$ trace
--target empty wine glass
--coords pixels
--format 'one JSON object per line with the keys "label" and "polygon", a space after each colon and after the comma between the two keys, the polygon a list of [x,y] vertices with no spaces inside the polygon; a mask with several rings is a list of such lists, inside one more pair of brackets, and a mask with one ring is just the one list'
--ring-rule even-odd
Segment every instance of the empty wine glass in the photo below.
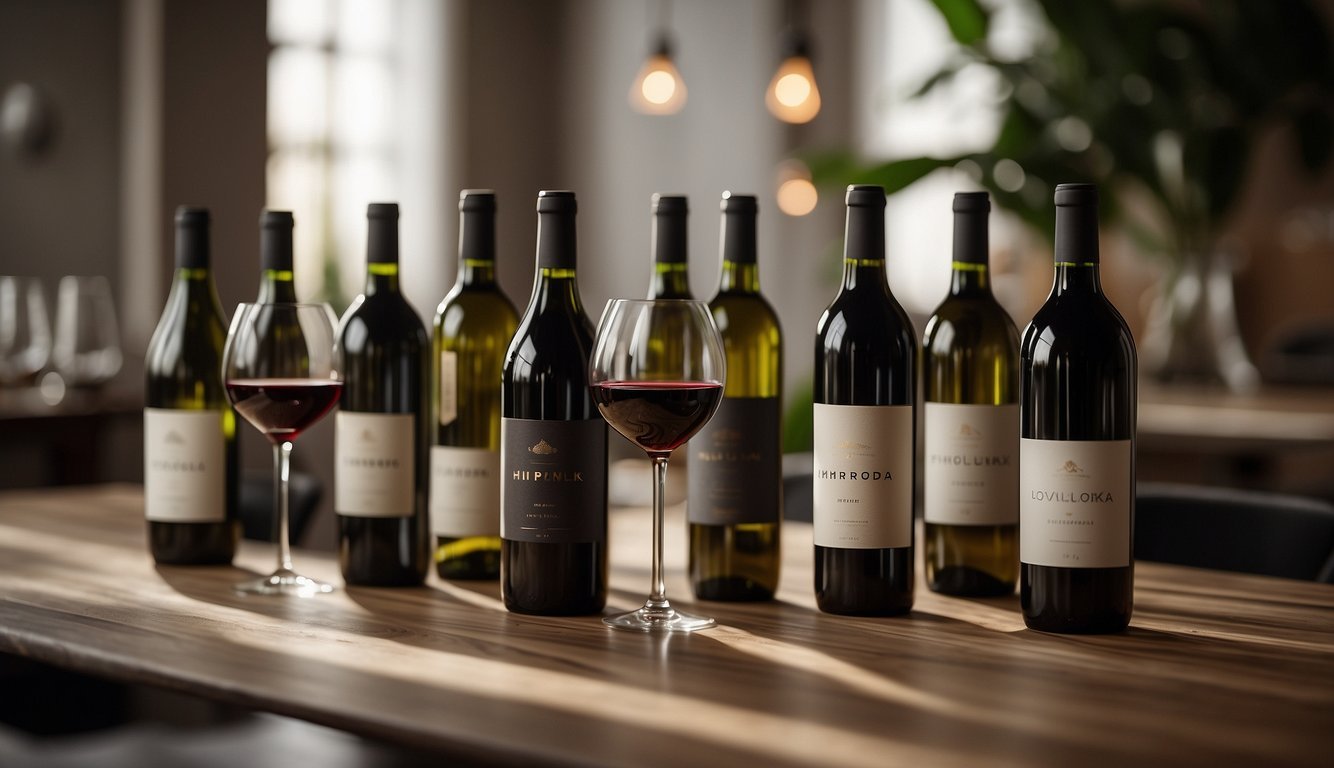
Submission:
{"label": "empty wine glass", "polygon": [[24,386],[33,384],[38,374],[47,363],[51,350],[51,338],[49,321],[42,284],[37,278],[0,276],[0,386]]}
{"label": "empty wine glass", "polygon": [[95,386],[110,380],[121,368],[122,356],[113,300],[107,278],[100,276],[64,276],[58,286],[52,359],[56,369],[68,386]]}
{"label": "empty wine glass", "polygon": [[642,448],[652,460],[654,477],[652,579],[650,595],[641,609],[603,620],[615,628],[645,631],[691,631],[714,626],[714,619],[687,614],[673,608],[666,597],[663,562],[664,494],[668,459],[675,448],[683,444],[711,419],[720,402],[725,381],[725,357],[720,336],[706,303],[693,300],[641,300],[617,299],[608,302],[601,319],[590,359],[590,386],[592,397],[605,420],[621,434]]}
{"label": "empty wine glass", "polygon": [[223,357],[223,376],[228,395],[237,412],[273,444],[275,509],[277,513],[278,560],[276,570],[269,576],[235,585],[238,591],[251,594],[308,596],[333,591],[333,586],[293,572],[290,552],[288,490],[290,456],[295,438],[335,408],[343,386],[336,365],[334,315],[327,304],[269,303],[239,304],[228,334]]}

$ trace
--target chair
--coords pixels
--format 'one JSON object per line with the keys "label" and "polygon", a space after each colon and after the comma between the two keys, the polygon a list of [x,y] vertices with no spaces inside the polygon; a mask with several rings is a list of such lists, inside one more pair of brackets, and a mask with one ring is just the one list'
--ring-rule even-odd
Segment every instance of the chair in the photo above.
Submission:
{"label": "chair", "polygon": [[[245,538],[260,541],[275,541],[273,526],[275,517],[273,493],[273,479],[270,472],[243,471],[240,492],[240,514]],[[321,499],[323,490],[322,483],[316,476],[301,472],[292,472],[289,476],[289,517],[290,541],[296,544],[312,519]]]}
{"label": "chair", "polygon": [[1134,540],[1135,558],[1207,568],[1334,583],[1334,505],[1309,497],[1236,489],[1147,482],[1138,485]]}

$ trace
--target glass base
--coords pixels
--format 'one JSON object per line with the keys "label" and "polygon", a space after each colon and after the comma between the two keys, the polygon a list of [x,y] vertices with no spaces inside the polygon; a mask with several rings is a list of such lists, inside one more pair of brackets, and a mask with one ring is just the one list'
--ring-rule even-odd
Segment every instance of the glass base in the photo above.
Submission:
{"label": "glass base", "polygon": [[268,576],[236,584],[233,588],[238,592],[244,594],[271,595],[286,595],[302,597],[309,597],[319,594],[333,592],[335,588],[331,585],[301,575],[287,569],[279,569]]}
{"label": "glass base", "polygon": [[650,601],[638,610],[615,616],[603,617],[603,622],[609,626],[618,629],[647,632],[690,632],[715,627],[716,623],[713,618],[697,616],[677,610],[664,600],[660,605]]}

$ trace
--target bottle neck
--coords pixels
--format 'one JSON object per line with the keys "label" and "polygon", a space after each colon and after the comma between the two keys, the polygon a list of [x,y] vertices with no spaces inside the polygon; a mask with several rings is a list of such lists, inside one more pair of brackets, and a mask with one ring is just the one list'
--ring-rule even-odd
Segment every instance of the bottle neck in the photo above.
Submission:
{"label": "bottle neck", "polygon": [[1099,261],[1098,221],[1096,204],[1081,205],[1058,205],[1056,209],[1054,295],[1077,292],[1088,293],[1101,293]]}
{"label": "bottle neck", "polygon": [[849,206],[846,219],[843,283],[843,290],[852,290],[870,285],[885,286],[885,260],[884,211],[883,206]]}
{"label": "bottle neck", "polygon": [[477,259],[468,259],[460,257],[459,261],[456,281],[459,285],[470,288],[479,288],[495,286],[496,281],[496,268],[493,260]]}
{"label": "bottle neck", "polygon": [[652,257],[654,269],[648,298],[659,299],[691,299],[687,267],[688,261],[686,215],[683,210],[673,210],[666,212],[658,212],[653,216],[652,231]]}
{"label": "bottle neck", "polygon": [[1100,266],[1098,262],[1061,262],[1056,262],[1053,286],[1053,295],[1061,295],[1069,293],[1097,294],[1102,292],[1100,277]]}
{"label": "bottle neck", "polygon": [[719,292],[734,293],[759,294],[760,290],[759,271],[757,263],[735,262],[723,260]]}
{"label": "bottle neck", "polygon": [[261,276],[257,301],[263,303],[296,302],[293,270],[289,269],[263,269]]}
{"label": "bottle neck", "polygon": [[539,314],[554,311],[577,316],[583,312],[574,268],[539,266],[534,279],[534,286],[530,303],[532,310]]}
{"label": "bottle neck", "polygon": [[721,234],[722,270],[720,281],[720,291],[750,293],[758,293],[760,289],[757,259],[756,215],[753,206],[745,210],[728,210],[723,213]]}
{"label": "bottle neck", "polygon": [[381,293],[398,293],[400,289],[399,274],[399,266],[397,261],[391,262],[368,262],[364,294],[369,296]]}
{"label": "bottle neck", "polygon": [[261,228],[260,252],[261,256],[261,279],[257,299],[260,303],[293,302],[297,301],[294,283],[293,233],[289,222],[285,225],[265,223]]}
{"label": "bottle neck", "polygon": [[495,222],[494,211],[489,209],[463,211],[460,217],[460,224],[457,279],[459,285],[467,287],[480,287],[493,285],[496,279],[495,272]]}
{"label": "bottle neck", "polygon": [[953,261],[952,266],[952,272],[950,293],[954,296],[965,297],[976,297],[989,296],[991,292],[991,282],[987,263]]}
{"label": "bottle neck", "polygon": [[676,263],[670,262],[655,262],[649,295],[650,299],[688,299],[693,298],[689,285],[687,264],[683,262]]}

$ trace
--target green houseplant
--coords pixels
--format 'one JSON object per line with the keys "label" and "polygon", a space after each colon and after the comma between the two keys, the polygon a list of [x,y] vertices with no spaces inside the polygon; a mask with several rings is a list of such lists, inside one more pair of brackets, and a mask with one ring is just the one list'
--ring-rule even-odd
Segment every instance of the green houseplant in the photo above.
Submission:
{"label": "green houseplant", "polygon": [[[992,68],[1008,95],[1002,100],[1000,128],[992,145],[983,151],[948,157],[912,157],[883,162],[868,161],[840,151],[809,157],[813,178],[822,183],[880,183],[894,193],[938,169],[970,161],[994,199],[1050,239],[1054,226],[1050,192],[1059,181],[1089,181],[1103,188],[1105,221],[1130,233],[1141,251],[1163,261],[1164,276],[1142,347],[1146,371],[1162,380],[1216,381],[1238,390],[1254,385],[1258,378],[1242,347],[1231,302],[1231,266],[1219,238],[1242,190],[1257,142],[1269,130],[1290,130],[1302,167],[1314,175],[1329,168],[1334,140],[1334,60],[1331,56],[1329,21],[1306,0],[1140,0],[1032,0],[1050,32],[1032,56],[1018,61],[999,58],[987,43],[992,13],[978,0],[932,0],[957,44],[946,64],[922,84],[915,97],[946,87],[966,65]],[[994,168],[1004,160],[1019,164],[1024,173],[1022,186],[998,183]],[[1149,205],[1129,205],[1132,197]]]}

